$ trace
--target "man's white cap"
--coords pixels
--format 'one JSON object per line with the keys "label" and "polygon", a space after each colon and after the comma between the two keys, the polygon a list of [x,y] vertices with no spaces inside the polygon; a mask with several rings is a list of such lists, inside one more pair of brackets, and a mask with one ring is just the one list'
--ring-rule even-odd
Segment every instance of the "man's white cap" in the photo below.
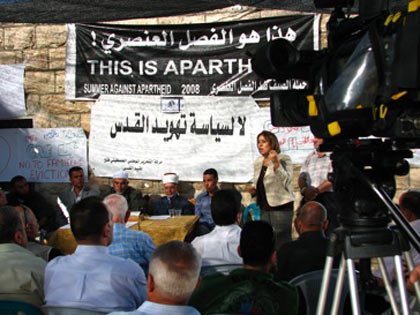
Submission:
{"label": "man's white cap", "polygon": [[175,173],[165,173],[163,176],[163,180],[162,178],[163,184],[170,183],[178,183],[178,175]]}
{"label": "man's white cap", "polygon": [[127,172],[123,171],[119,171],[115,173],[114,172],[113,179],[128,179],[128,175]]}

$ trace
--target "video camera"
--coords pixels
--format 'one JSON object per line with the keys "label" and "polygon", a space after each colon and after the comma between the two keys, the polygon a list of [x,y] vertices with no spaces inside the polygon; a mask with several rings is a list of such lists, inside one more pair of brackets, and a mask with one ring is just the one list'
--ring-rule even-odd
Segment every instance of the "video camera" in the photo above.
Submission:
{"label": "video camera", "polygon": [[[339,220],[344,226],[353,230],[367,230],[386,227],[390,220],[389,214],[399,224],[414,246],[420,251],[420,242],[418,236],[392,201],[396,188],[394,175],[405,175],[410,171],[406,158],[412,157],[411,148],[420,148],[420,0],[412,0],[403,10],[390,13],[386,5],[390,1],[380,0],[359,0],[359,14],[354,17],[344,14],[343,8],[349,8],[354,5],[352,0],[314,0],[317,8],[334,8],[327,23],[328,37],[328,48],[318,51],[297,50],[288,40],[279,39],[259,48],[252,58],[253,70],[260,76],[266,79],[284,80],[292,78],[308,81],[306,89],[277,92],[270,95],[271,120],[274,126],[284,127],[309,125],[313,134],[325,140],[320,149],[325,152],[332,151],[331,158],[334,170],[329,179],[333,184],[340,208]],[[377,139],[366,139],[370,135]]]}
{"label": "video camera", "polygon": [[388,1],[379,1],[359,0],[359,15],[351,17],[345,15],[343,9],[354,5],[352,0],[315,0],[315,5],[320,8],[335,7],[327,24],[328,34],[328,48],[318,51],[304,51],[295,49],[292,43],[284,39],[279,39],[259,48],[252,60],[253,69],[260,77],[281,80],[292,78],[308,81],[307,89],[284,91],[270,94],[272,125],[281,127],[310,125],[312,131],[315,136],[326,139],[344,139],[370,136],[397,138],[420,138],[420,1],[416,0],[410,2],[407,9],[390,14],[385,5]]}

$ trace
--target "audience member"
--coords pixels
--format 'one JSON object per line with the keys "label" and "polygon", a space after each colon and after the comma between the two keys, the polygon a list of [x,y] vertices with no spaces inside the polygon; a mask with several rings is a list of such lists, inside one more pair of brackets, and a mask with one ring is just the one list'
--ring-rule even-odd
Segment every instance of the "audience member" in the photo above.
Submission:
{"label": "audience member", "polygon": [[125,225],[130,216],[130,211],[128,208],[127,200],[122,195],[114,194],[106,196],[103,202],[108,208],[112,215],[113,229],[113,241],[108,247],[108,253],[124,258],[130,258],[141,266],[146,275],[148,271],[148,267],[151,255],[156,248],[150,236],[144,232],[127,229]]}
{"label": "audience member", "polygon": [[[409,191],[411,190],[405,192],[400,196],[399,201],[399,207],[402,213],[407,220],[416,232],[420,235],[420,191]],[[384,260],[385,266],[387,270],[389,278],[392,279],[394,272],[395,266],[393,257],[385,257]],[[420,253],[413,247],[410,248],[410,254],[412,258],[415,265],[420,264]],[[378,270],[374,275],[381,279],[383,277]],[[380,279],[380,285],[382,284]]]}
{"label": "audience member", "polygon": [[64,205],[68,210],[77,202],[85,198],[93,196],[99,196],[99,192],[95,190],[90,188],[89,186],[85,184],[84,172],[82,168],[78,166],[75,166],[69,169],[69,179],[71,184],[71,188],[67,189],[59,194],[59,198]]}
{"label": "audience member", "polygon": [[276,257],[275,246],[275,238],[273,230],[270,224],[264,221],[250,221],[245,224],[241,233],[239,252],[243,260],[243,267],[232,271],[229,275],[217,274],[203,278],[200,286],[192,295],[189,304],[195,307],[203,314],[214,314],[218,313],[235,314],[281,314],[285,315],[298,313],[298,292],[296,288],[285,282],[277,282],[273,280],[273,276],[268,272],[275,264]]}
{"label": "audience member", "polygon": [[242,259],[238,253],[238,248],[240,240],[241,228],[238,226],[241,219],[241,205],[240,194],[233,190],[217,190],[212,198],[211,207],[211,213],[216,226],[210,233],[196,238],[191,243],[201,256],[203,266],[223,264],[242,264]]}
{"label": "audience member", "polygon": [[24,177],[19,175],[14,177],[13,177],[10,183],[11,187],[11,190],[7,197],[9,205],[14,206],[24,205],[32,209],[38,221],[40,228],[44,230],[48,233],[55,231],[60,226],[67,224],[67,221],[59,209],[54,207],[50,204],[47,201],[42,194],[32,189]]}
{"label": "audience member", "polygon": [[117,310],[130,311],[138,307],[146,298],[146,280],[143,270],[134,261],[110,255],[107,251],[107,246],[112,242],[113,230],[111,215],[99,197],[88,197],[76,203],[70,210],[70,223],[73,234],[78,244],[75,254],[58,257],[49,262],[46,269],[44,288],[46,306],[71,307],[108,312]]}
{"label": "audience member", "polygon": [[330,155],[324,152],[320,152],[320,146],[323,142],[323,138],[314,138],[314,146],[315,150],[307,156],[302,166],[298,181],[301,193],[303,197],[302,205],[309,201],[316,201],[322,204],[326,208],[329,222],[329,227],[328,232],[338,227],[337,214],[338,216],[338,207],[336,197],[333,191],[333,184],[328,178],[328,173],[333,172]]}
{"label": "audience member", "polygon": [[16,300],[26,302],[34,305],[40,307],[43,303],[44,296],[43,291],[44,271],[47,263],[26,249],[27,243],[27,238],[23,223],[17,211],[12,206],[4,206],[0,208],[0,264],[1,268],[0,279],[0,300]]}
{"label": "audience member", "polygon": [[128,174],[124,171],[117,171],[113,176],[112,183],[112,187],[103,194],[104,198],[105,197],[111,194],[117,194],[121,195],[125,197],[128,203],[128,209],[131,211],[140,211],[144,209],[146,205],[146,201],[143,198],[141,191],[129,186]]}
{"label": "audience member", "polygon": [[5,193],[0,186],[0,207],[4,206],[8,204],[7,198]]}
{"label": "audience member", "polygon": [[36,218],[31,209],[23,205],[14,207],[19,213],[23,222],[27,236],[28,242],[27,249],[37,256],[41,258],[46,261],[49,261],[58,256],[64,255],[60,250],[59,250],[50,246],[43,244],[35,239],[39,236],[39,226]]}
{"label": "audience member", "polygon": [[[411,272],[407,281],[407,287],[410,292],[413,292],[414,290],[414,284],[420,280],[420,264],[416,265],[412,272]],[[420,286],[420,283],[419,284]]]}
{"label": "audience member", "polygon": [[168,210],[171,209],[181,209],[184,215],[190,214],[194,214],[194,205],[184,198],[178,194],[178,176],[174,173],[166,173],[163,177],[163,184],[165,192],[165,196],[153,201],[152,206],[153,215],[164,215],[169,213]]}
{"label": "audience member", "polygon": [[[324,206],[317,202],[310,201],[299,209],[295,221],[295,227],[299,235],[299,239],[283,244],[277,251],[277,271],[275,275],[275,279],[288,281],[301,274],[312,271],[323,269],[325,263],[328,241],[324,233],[328,227],[327,212]],[[340,262],[336,258],[334,262]]]}
{"label": "audience member", "polygon": [[211,201],[214,194],[218,189],[217,185],[218,181],[218,174],[216,170],[211,168],[204,171],[203,176],[203,184],[206,190],[206,191],[199,194],[196,199],[195,210],[196,215],[200,216],[197,232],[198,235],[203,235],[209,233],[215,226],[211,213]]}
{"label": "audience member", "polygon": [[153,254],[151,259],[147,285],[148,301],[145,301],[136,311],[130,312],[115,312],[110,314],[115,315],[132,314],[153,315],[161,314],[186,315],[198,315],[199,313],[195,308],[186,305],[194,289],[198,286],[201,263],[200,257],[190,244],[179,241],[171,241],[158,247]]}

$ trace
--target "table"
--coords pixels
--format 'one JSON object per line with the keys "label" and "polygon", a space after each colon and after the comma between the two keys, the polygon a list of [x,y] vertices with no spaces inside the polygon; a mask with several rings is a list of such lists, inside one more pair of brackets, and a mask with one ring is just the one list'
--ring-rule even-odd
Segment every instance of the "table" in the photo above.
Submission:
{"label": "table", "polygon": [[[140,228],[139,224],[135,224],[129,228],[135,230],[140,230],[150,235],[156,246],[158,246],[166,242],[173,240],[179,240],[184,241],[193,232],[195,225],[199,219],[199,216],[193,215],[184,215],[162,220],[151,220],[146,217],[140,222]],[[49,245],[59,249],[65,254],[71,254],[76,250],[77,244],[75,239],[70,229],[71,228],[60,228],[53,234],[48,242]],[[130,217],[130,222],[137,221],[137,217]]]}

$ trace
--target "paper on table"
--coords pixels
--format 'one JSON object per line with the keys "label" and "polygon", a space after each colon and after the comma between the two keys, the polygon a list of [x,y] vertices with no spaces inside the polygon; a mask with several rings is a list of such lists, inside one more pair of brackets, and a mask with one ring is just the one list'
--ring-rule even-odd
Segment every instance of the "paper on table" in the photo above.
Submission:
{"label": "paper on table", "polygon": [[164,220],[170,218],[170,216],[168,215],[154,215],[156,216],[151,216],[146,219],[153,220]]}
{"label": "paper on table", "polygon": [[128,221],[128,223],[127,221],[125,225],[127,229],[128,228],[129,228],[133,226],[138,224],[138,222],[134,221]]}

